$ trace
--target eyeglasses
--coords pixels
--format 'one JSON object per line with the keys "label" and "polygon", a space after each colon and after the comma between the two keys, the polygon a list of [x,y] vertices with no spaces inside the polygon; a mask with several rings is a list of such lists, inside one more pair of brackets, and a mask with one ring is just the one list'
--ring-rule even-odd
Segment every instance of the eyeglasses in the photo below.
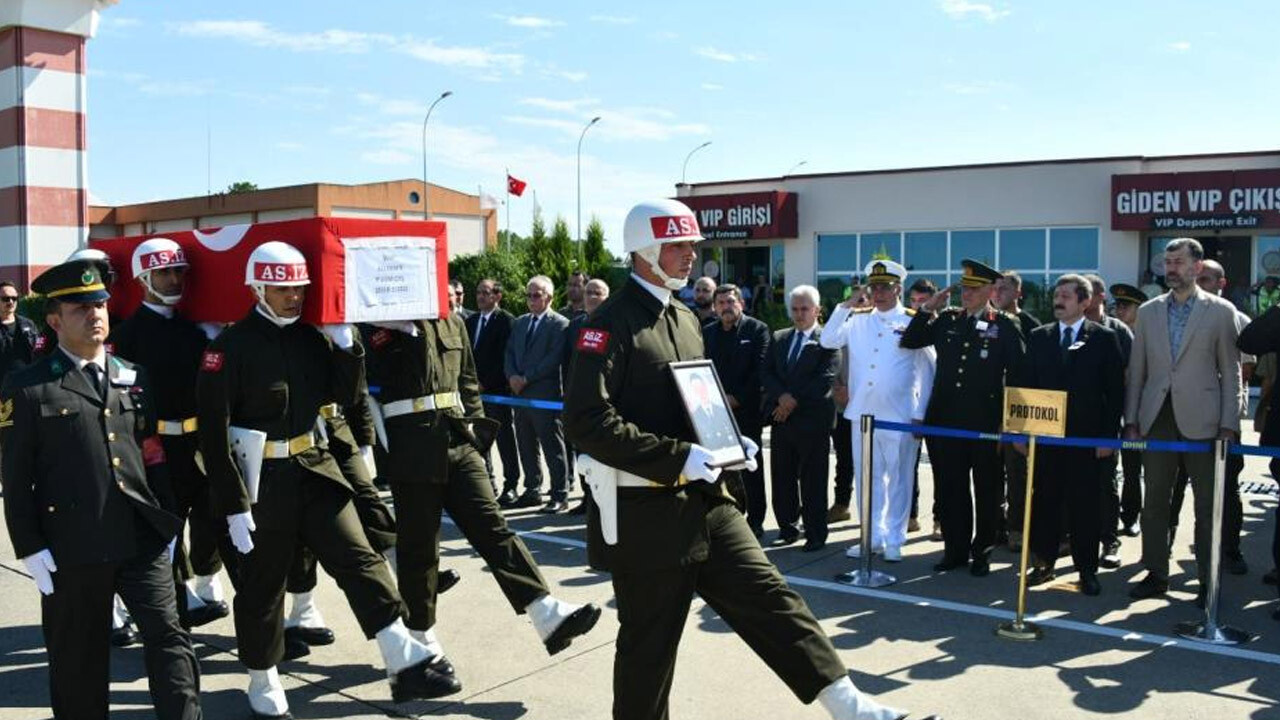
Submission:
{"label": "eyeglasses", "polygon": [[546,293],[540,292],[531,292],[526,294],[528,298],[538,298],[546,296]]}
{"label": "eyeglasses", "polygon": [[18,300],[18,296],[14,295],[15,296],[4,295],[6,296],[0,296],[0,302],[9,303],[16,303]]}

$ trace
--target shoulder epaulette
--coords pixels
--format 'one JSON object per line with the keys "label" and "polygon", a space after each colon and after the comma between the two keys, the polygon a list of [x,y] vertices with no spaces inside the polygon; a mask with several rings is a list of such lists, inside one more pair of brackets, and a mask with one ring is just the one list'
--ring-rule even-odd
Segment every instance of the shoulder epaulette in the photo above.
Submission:
{"label": "shoulder epaulette", "polygon": [[909,316],[915,316],[918,311],[913,308],[904,308],[904,312]]}
{"label": "shoulder epaulette", "polygon": [[851,313],[858,314],[863,314],[872,312],[874,309],[874,307],[866,307],[862,308],[854,308]]}

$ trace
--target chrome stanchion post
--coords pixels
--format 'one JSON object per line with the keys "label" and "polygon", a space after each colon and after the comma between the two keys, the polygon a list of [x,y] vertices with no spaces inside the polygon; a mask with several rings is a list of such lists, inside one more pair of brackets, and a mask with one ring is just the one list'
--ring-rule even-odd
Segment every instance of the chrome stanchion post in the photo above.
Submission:
{"label": "chrome stanchion post", "polygon": [[[1027,572],[1029,561],[1029,549],[1031,537],[1031,524],[1036,455],[1036,435],[1030,435],[1028,442],[1027,470],[1024,499],[1023,538],[1020,555],[1020,568],[1016,614],[1014,621],[997,624],[996,634],[1002,638],[1017,640],[1039,640],[1044,636],[1041,628],[1034,623],[1025,620],[1027,584]],[[1015,451],[1007,447],[1006,451]]]}
{"label": "chrome stanchion post", "polygon": [[896,577],[872,569],[872,484],[874,415],[865,414],[860,417],[860,436],[862,452],[860,472],[861,481],[860,494],[860,520],[861,534],[860,547],[861,553],[859,569],[837,575],[835,581],[859,587],[883,587],[896,582]]}
{"label": "chrome stanchion post", "polygon": [[1253,637],[1249,632],[1236,628],[1219,625],[1218,620],[1221,564],[1220,560],[1222,528],[1225,498],[1226,466],[1229,444],[1227,440],[1219,439],[1214,442],[1214,474],[1212,515],[1208,573],[1205,588],[1205,618],[1201,621],[1189,621],[1177,624],[1177,633],[1184,638],[1221,645],[1232,645],[1250,641]]}

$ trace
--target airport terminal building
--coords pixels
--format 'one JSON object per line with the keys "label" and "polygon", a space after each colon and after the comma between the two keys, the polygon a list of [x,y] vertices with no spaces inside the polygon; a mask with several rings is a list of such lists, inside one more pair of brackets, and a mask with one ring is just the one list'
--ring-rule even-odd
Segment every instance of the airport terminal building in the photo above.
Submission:
{"label": "airport terminal building", "polygon": [[880,252],[906,265],[913,278],[928,277],[941,287],[957,280],[962,258],[975,257],[1003,270],[1017,270],[1034,289],[1050,286],[1062,273],[1099,272],[1108,282],[1149,283],[1144,271],[1151,270],[1157,283],[1163,272],[1160,251],[1169,237],[1190,236],[1202,240],[1208,256],[1221,261],[1231,285],[1226,294],[1247,306],[1249,286],[1268,275],[1280,275],[1280,151],[1219,154],[1149,157],[1136,156],[1018,162],[790,176],[678,185],[678,197],[696,211],[706,236],[697,273],[752,287],[762,275],[780,302],[783,290],[803,282],[818,285],[826,303],[836,299],[873,256]]}

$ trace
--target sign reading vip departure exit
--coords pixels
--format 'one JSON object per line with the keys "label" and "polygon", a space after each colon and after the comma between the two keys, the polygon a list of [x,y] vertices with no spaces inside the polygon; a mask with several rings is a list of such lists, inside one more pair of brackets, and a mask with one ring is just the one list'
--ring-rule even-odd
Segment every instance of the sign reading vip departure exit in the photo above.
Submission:
{"label": "sign reading vip departure exit", "polygon": [[1112,230],[1163,230],[1172,232],[1225,229],[1248,229],[1280,227],[1280,169],[1248,170],[1112,175]]}
{"label": "sign reading vip departure exit", "polygon": [[1066,428],[1067,393],[1062,391],[1012,387],[1005,387],[1003,432],[1052,437],[1064,437]]}

